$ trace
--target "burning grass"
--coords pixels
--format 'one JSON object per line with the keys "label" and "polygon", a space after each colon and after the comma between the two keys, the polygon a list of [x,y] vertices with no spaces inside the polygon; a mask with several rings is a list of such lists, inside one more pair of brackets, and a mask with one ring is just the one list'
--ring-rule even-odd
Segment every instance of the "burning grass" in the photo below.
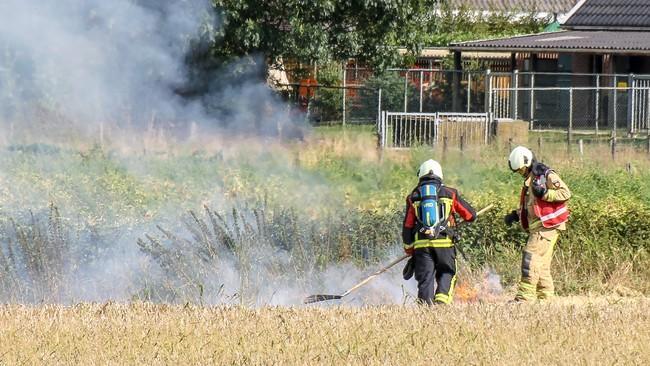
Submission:
{"label": "burning grass", "polygon": [[0,363],[15,364],[249,364],[428,364],[649,364],[650,356],[646,346],[650,343],[650,300],[646,298],[625,299],[611,298],[566,298],[542,304],[522,304],[486,303],[435,307],[389,306],[356,308],[336,307],[275,308],[207,307],[137,304],[81,304],[70,307],[54,306],[0,306]]}
{"label": "burning grass", "polygon": [[[220,296],[205,297],[229,286],[238,298],[227,303],[294,304],[276,300],[287,295],[273,287],[273,300],[249,285],[268,284],[267,278],[282,279],[306,289],[326,292],[344,290],[401,250],[399,234],[405,196],[415,184],[414,168],[424,159],[433,157],[443,162],[446,183],[457,188],[478,209],[494,202],[496,208],[462,230],[462,243],[469,260],[461,265],[470,276],[467,288],[459,281],[458,298],[471,302],[489,292],[482,283],[483,268],[492,268],[506,288],[512,288],[519,276],[520,250],[526,235],[519,228],[503,226],[502,216],[516,206],[520,178],[505,169],[508,144],[494,144],[487,148],[468,147],[465,151],[422,148],[378,154],[370,128],[320,129],[304,141],[291,143],[241,140],[211,144],[169,145],[138,151],[93,147],[77,148],[39,144],[10,146],[0,151],[0,264],[6,275],[0,275],[0,300],[10,302],[72,302],[137,299],[158,302],[211,304],[222,303]],[[607,145],[586,145],[584,159],[566,156],[566,145],[550,142],[542,144],[543,159],[558,170],[573,192],[569,230],[560,237],[553,265],[557,291],[562,295],[591,293],[650,294],[650,180],[647,156],[630,148],[615,161],[605,154]],[[229,260],[230,273],[222,273],[224,259]],[[260,268],[263,274],[250,275]],[[341,272],[342,267],[357,270]],[[206,203],[211,211],[202,211]]]}

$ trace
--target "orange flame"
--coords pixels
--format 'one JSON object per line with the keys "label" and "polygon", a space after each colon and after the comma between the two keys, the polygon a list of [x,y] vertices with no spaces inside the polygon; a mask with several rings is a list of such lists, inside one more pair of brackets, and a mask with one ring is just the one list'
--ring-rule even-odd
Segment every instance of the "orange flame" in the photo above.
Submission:
{"label": "orange flame", "polygon": [[478,290],[467,282],[460,282],[456,287],[454,297],[456,302],[467,303],[478,302]]}

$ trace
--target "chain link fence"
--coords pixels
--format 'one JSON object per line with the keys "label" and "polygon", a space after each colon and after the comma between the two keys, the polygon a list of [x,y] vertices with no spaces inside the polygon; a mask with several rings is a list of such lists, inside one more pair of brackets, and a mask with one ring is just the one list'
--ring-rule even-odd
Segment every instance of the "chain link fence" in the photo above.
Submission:
{"label": "chain link fence", "polygon": [[294,84],[281,85],[283,95],[315,125],[328,124],[380,124],[381,112],[402,113],[488,113],[493,120],[520,120],[529,123],[530,130],[564,132],[570,141],[574,133],[581,135],[585,134],[638,137],[650,136],[650,75],[618,74],[598,74],[527,72],[458,71],[433,69],[390,69],[378,76],[366,69],[342,69],[340,85]]}
{"label": "chain link fence", "polygon": [[353,124],[375,124],[378,119],[380,107],[380,90],[362,86],[332,86],[301,84],[281,84],[281,93],[292,106],[303,113],[308,122],[314,125]]}

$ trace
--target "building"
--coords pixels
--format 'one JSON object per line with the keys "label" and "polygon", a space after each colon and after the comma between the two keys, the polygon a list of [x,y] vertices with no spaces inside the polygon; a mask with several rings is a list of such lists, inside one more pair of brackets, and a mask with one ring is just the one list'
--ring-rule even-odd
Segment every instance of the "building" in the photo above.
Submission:
{"label": "building", "polygon": [[[650,75],[650,41],[650,5],[647,0],[581,0],[568,14],[559,31],[494,39],[453,43],[448,47],[454,54],[454,64],[457,69],[463,69],[462,54],[466,52],[510,52],[510,70],[520,73],[500,79],[501,94],[494,92],[488,108],[497,114],[517,118],[540,122],[544,126],[553,127],[564,126],[568,117],[577,126],[589,129],[607,126],[615,128],[625,126],[632,132],[640,128],[647,128],[650,118]],[[522,96],[518,88],[523,88],[529,95]],[[499,110],[503,101],[506,105],[503,111]],[[537,93],[537,100],[533,99],[532,93]],[[566,90],[568,96],[560,96]],[[553,87],[562,89],[548,90]]]}
{"label": "building", "polygon": [[561,25],[561,31],[486,40],[452,43],[449,49],[460,57],[463,52],[509,52],[511,56],[511,68],[523,71],[539,71],[585,73],[619,73],[650,74],[650,5],[647,0],[582,0],[569,12],[567,21]]}

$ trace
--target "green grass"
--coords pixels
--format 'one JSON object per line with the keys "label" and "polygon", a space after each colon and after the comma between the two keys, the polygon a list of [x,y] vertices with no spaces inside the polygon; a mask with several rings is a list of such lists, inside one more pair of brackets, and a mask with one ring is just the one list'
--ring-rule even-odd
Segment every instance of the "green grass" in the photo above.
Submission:
{"label": "green grass", "polygon": [[[508,287],[518,279],[519,253],[527,235],[517,228],[507,228],[502,222],[503,215],[516,207],[522,179],[507,169],[508,144],[495,144],[485,148],[471,147],[462,152],[451,148],[447,151],[422,147],[406,151],[377,151],[372,126],[318,127],[306,141],[281,144],[267,141],[244,141],[237,147],[180,146],[160,152],[126,153],[110,148],[75,149],[71,147],[37,146],[14,146],[0,151],[0,236],[3,253],[16,246],[10,220],[26,228],[48,231],[47,224],[34,224],[25,218],[31,212],[46,212],[51,203],[58,208],[70,248],[82,246],[92,248],[93,255],[105,256],[120,247],[110,238],[118,236],[132,239],[131,247],[136,248],[135,241],[146,233],[162,235],[153,225],[160,225],[167,230],[177,230],[188,217],[186,211],[202,212],[204,204],[228,218],[233,206],[242,212],[241,223],[259,231],[261,226],[255,223],[254,212],[262,212],[270,218],[266,229],[285,235],[284,239],[269,241],[267,246],[288,255],[297,277],[313,268],[323,269],[339,261],[369,266],[386,257],[389,248],[399,248],[401,216],[404,208],[404,198],[417,182],[415,172],[420,162],[430,158],[443,162],[446,184],[456,187],[477,209],[492,203],[496,206],[475,224],[464,229],[462,243],[470,259],[463,268],[479,271],[486,266],[494,268]],[[587,146],[583,157],[567,155],[563,143],[543,143],[542,159],[559,172],[574,194],[569,206],[573,212],[568,231],[560,239],[554,263],[559,294],[615,291],[622,286],[650,294],[650,164],[645,153],[622,146],[618,161],[612,161],[607,146]],[[138,296],[155,288],[161,291],[166,287],[152,279],[145,287],[131,289]],[[144,253],[154,261],[145,273],[165,271],[153,251]],[[206,269],[193,278],[194,286],[210,275]],[[160,240],[164,250],[173,250],[175,241]],[[305,259],[305,251],[318,253],[316,263]],[[201,248],[201,240],[189,238],[193,248]],[[191,265],[191,256],[179,259],[182,266]],[[72,250],[71,255],[87,255],[88,251]],[[530,142],[534,150],[537,138],[533,135]],[[255,245],[249,241],[241,241],[240,246]],[[324,239],[327,243],[326,250],[319,251]],[[178,273],[165,277],[178,281]],[[216,244],[225,239],[214,238]]]}

